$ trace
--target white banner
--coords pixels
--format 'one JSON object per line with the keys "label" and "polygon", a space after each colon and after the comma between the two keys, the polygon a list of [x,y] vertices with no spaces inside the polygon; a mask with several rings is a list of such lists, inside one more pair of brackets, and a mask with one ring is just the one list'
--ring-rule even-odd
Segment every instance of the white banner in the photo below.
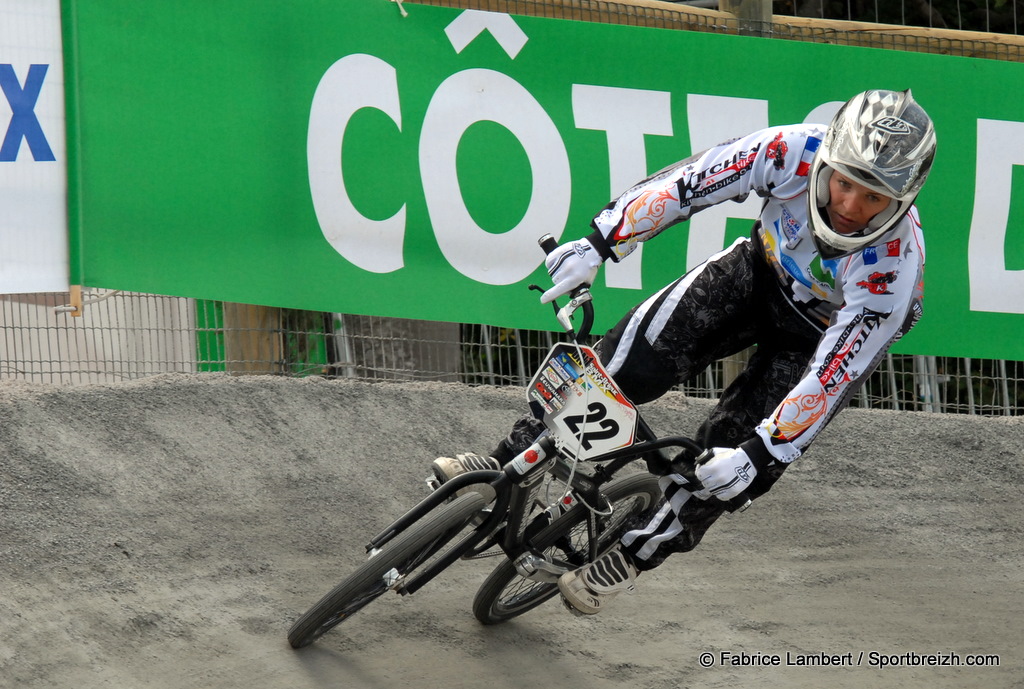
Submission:
{"label": "white banner", "polygon": [[67,168],[65,138],[64,83],[59,0],[4,0],[0,7],[0,294],[68,291],[67,205]]}

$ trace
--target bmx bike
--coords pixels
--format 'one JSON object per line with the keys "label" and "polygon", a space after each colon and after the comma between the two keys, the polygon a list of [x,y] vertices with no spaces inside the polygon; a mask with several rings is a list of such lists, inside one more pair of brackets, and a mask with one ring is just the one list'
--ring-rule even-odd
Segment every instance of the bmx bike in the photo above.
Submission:
{"label": "bmx bike", "polygon": [[[304,648],[390,590],[406,597],[416,592],[459,560],[501,558],[475,595],[471,609],[481,624],[499,624],[533,609],[558,594],[557,579],[564,573],[592,562],[611,548],[636,517],[657,506],[663,497],[655,475],[690,467],[704,448],[683,435],[658,438],[605,370],[594,350],[583,343],[592,326],[594,313],[591,292],[585,288],[574,290],[566,307],[554,305],[556,316],[570,338],[553,346],[540,364],[526,392],[530,410],[548,429],[528,448],[498,470],[469,471],[442,484],[431,483],[432,493],[367,542],[368,559],[298,618],[287,633],[292,648]],[[549,253],[558,243],[548,234],[539,243]],[[578,330],[571,321],[577,309],[584,317]],[[671,461],[661,451],[676,447]],[[638,461],[646,462],[646,471],[638,469]]]}

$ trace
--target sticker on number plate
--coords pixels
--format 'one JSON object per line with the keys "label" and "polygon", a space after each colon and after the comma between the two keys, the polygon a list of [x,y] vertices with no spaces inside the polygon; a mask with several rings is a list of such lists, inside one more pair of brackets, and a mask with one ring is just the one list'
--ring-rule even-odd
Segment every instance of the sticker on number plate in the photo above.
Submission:
{"label": "sticker on number plate", "polygon": [[638,412],[621,392],[600,363],[594,351],[588,347],[559,343],[552,348],[533,379],[527,392],[528,401],[535,416],[543,421],[562,450],[581,459],[588,459],[634,443]]}

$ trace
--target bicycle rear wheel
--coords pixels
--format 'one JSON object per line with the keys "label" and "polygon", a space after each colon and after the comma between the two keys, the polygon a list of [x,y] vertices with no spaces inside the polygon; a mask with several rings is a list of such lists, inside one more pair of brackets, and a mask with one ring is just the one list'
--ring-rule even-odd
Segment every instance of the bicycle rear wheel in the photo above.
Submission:
{"label": "bicycle rear wheel", "polygon": [[398,577],[407,575],[440,551],[467,526],[472,519],[488,502],[477,492],[469,492],[450,503],[440,506],[397,536],[340,583],[295,622],[288,633],[288,641],[293,648],[301,648],[310,644],[393,587]]}
{"label": "bicycle rear wheel", "polygon": [[[488,576],[474,598],[473,613],[481,623],[489,625],[507,621],[536,607],[555,595],[558,591],[556,583],[531,580],[520,575],[511,561],[505,558]],[[598,517],[602,529],[597,553],[602,554],[612,547],[625,530],[627,521],[658,503],[662,496],[655,477],[648,474],[635,474],[610,482],[603,492],[614,509],[609,517]],[[530,543],[554,562],[572,570],[588,562],[590,544],[587,525],[589,510],[584,504],[577,504],[542,530]]]}

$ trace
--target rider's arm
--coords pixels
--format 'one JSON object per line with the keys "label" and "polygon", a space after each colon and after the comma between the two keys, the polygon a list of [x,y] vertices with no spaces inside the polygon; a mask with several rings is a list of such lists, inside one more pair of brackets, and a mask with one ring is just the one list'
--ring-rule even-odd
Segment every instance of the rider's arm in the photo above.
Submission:
{"label": "rider's arm", "polygon": [[844,259],[839,263],[836,280],[842,286],[845,302],[835,313],[831,324],[822,336],[806,374],[777,408],[755,429],[765,448],[773,458],[785,463],[795,460],[861,386],[896,340],[908,331],[920,316],[924,259],[924,247],[916,210],[912,210],[888,241]]}
{"label": "rider's arm", "polygon": [[545,303],[567,293],[578,285],[592,283],[600,266],[609,259],[617,262],[633,251],[639,242],[646,241],[673,225],[686,220],[702,209],[728,200],[741,201],[753,192],[765,197],[791,198],[806,190],[806,169],[825,131],[819,125],[795,125],[766,129],[714,147],[665,169],[634,186],[604,208],[592,221],[593,231],[588,237],[562,244],[548,255],[546,265],[554,284],[541,298]]}
{"label": "rider's arm", "polygon": [[909,330],[920,316],[924,251],[916,211],[912,210],[897,233],[886,242],[838,262],[836,279],[846,298],[844,306],[835,313],[832,323],[822,336],[806,374],[773,413],[756,428],[756,435],[736,448],[712,448],[694,471],[704,487],[694,493],[698,498],[728,501],[741,495],[752,483],[758,474],[775,462],[788,463],[798,458],[814,438],[847,403],[895,341]]}
{"label": "rider's arm", "polygon": [[639,242],[646,241],[673,225],[686,220],[700,210],[729,200],[742,201],[752,192],[762,196],[792,197],[804,190],[807,179],[800,165],[810,161],[824,131],[814,124],[765,129],[706,150],[663,170],[635,185],[605,207],[592,221],[594,232],[586,238],[603,259],[620,260],[633,251]]}

